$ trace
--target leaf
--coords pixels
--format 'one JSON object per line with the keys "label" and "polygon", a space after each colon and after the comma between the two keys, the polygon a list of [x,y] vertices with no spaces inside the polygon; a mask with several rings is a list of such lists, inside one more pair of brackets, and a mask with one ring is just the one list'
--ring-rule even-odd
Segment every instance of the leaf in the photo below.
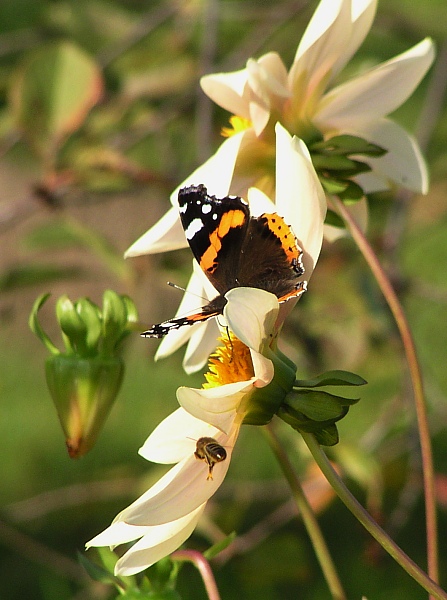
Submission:
{"label": "leaf", "polygon": [[357,386],[364,385],[368,382],[358,375],[355,374],[348,371],[340,370],[330,370],[312,379],[306,380],[297,380],[295,384],[298,387],[304,387],[308,388],[310,387],[333,386]]}
{"label": "leaf", "polygon": [[64,139],[80,127],[89,111],[98,101],[102,95],[103,85],[101,71],[95,62],[82,50],[72,43],[64,41],[54,43],[35,51],[15,75],[10,92],[11,107],[16,124],[31,142],[38,153],[45,157],[52,156]]}
{"label": "leaf", "polygon": [[208,560],[212,559],[225,549],[233,542],[237,535],[236,532],[232,532],[222,540],[216,543],[203,553],[204,557]]}

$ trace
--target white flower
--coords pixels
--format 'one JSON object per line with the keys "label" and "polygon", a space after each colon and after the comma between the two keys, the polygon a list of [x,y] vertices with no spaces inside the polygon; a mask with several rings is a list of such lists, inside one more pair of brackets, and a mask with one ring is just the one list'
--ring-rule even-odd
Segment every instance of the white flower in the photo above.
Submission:
{"label": "white flower", "polygon": [[[207,501],[217,490],[225,478],[242,422],[249,409],[250,398],[255,390],[267,386],[274,376],[273,363],[265,355],[271,353],[269,346],[278,327],[279,302],[274,295],[259,289],[240,288],[228,291],[224,314],[229,326],[239,337],[231,340],[218,356],[221,360],[214,364],[214,371],[209,376],[214,386],[200,389],[179,388],[177,394],[181,407],[165,419],[153,432],[140,450],[140,454],[148,460],[162,464],[177,463],[155,485],[116,517],[111,526],[87,543],[87,547],[96,546],[115,546],[135,540],[139,540],[117,561],[115,572],[120,575],[131,575],[144,569],[174,551],[190,536],[203,512]],[[207,478],[208,466],[195,458],[196,441],[202,437],[210,437],[226,449],[227,459],[214,465],[212,480]]]}
{"label": "white flower", "polygon": [[387,188],[390,180],[415,191],[426,193],[428,188],[427,170],[417,142],[403,128],[385,117],[397,108],[413,93],[433,61],[434,51],[431,40],[426,39],[407,51],[335,87],[331,87],[335,78],[360,46],[370,29],[376,10],[377,0],[321,0],[298,46],[293,64],[288,72],[278,54],[271,52],[258,59],[249,59],[245,69],[236,72],[206,75],[201,81],[202,88],[212,100],[235,115],[250,121],[257,136],[261,136],[268,125],[280,121],[288,131],[308,141],[317,129],[325,138],[342,133],[358,136],[385,148],[388,152],[383,157],[366,159],[373,169],[372,174],[358,178],[366,192]]}
{"label": "white flower", "polygon": [[[279,123],[276,128],[276,190],[274,202],[258,189],[239,190],[249,201],[251,214],[256,217],[265,212],[278,212],[291,227],[304,253],[305,279],[309,280],[321,248],[326,207],[325,195],[311,162],[307,148],[301,140],[291,136]],[[183,364],[187,372],[196,371],[204,365],[210,352],[214,349],[218,330],[215,320],[211,319],[207,322],[170,332],[160,344],[156,359],[166,357],[189,340]],[[212,195],[222,196],[228,195],[237,154],[247,145],[250,136],[237,134],[224,142],[217,153],[181,185],[204,183]],[[180,222],[177,208],[171,208],[160,221],[129,248],[126,255],[131,256],[188,246]],[[217,294],[195,261],[193,274],[177,313],[180,317],[198,309],[198,297],[213,299]],[[215,169],[221,174],[216,188],[212,175]],[[173,204],[177,202],[178,189],[171,198]]]}

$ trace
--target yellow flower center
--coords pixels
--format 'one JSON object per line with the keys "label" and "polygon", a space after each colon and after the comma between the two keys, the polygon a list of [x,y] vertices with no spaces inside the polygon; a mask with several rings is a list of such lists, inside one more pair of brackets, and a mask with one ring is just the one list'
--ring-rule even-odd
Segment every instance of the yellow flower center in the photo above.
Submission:
{"label": "yellow flower center", "polygon": [[210,356],[209,363],[209,372],[205,374],[206,381],[203,385],[203,388],[208,388],[220,386],[231,383],[250,380],[254,375],[254,371],[249,348],[231,333],[229,332],[219,338],[222,345],[217,347],[216,351]]}
{"label": "yellow flower center", "polygon": [[220,134],[224,137],[230,137],[240,132],[250,128],[252,124],[250,120],[234,115],[229,118],[231,127],[223,127]]}

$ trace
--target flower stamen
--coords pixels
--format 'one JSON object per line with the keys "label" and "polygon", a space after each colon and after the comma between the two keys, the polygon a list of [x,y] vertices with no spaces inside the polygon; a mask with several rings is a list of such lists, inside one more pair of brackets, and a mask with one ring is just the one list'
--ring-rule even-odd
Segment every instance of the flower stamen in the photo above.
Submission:
{"label": "flower stamen", "polygon": [[210,357],[209,362],[209,372],[205,374],[206,381],[203,385],[203,389],[220,386],[231,383],[250,380],[255,374],[249,348],[230,332],[218,338],[221,344]]}

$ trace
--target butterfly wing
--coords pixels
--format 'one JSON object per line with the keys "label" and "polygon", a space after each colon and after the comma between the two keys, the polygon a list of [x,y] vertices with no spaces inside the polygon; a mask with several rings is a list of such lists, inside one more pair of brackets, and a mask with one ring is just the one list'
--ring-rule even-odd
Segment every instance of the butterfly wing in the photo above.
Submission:
{"label": "butterfly wing", "polygon": [[240,262],[239,285],[263,289],[276,295],[281,302],[300,295],[306,290],[306,283],[299,280],[304,272],[302,261],[302,252],[291,229],[279,215],[265,213],[259,217],[250,219],[246,236],[241,251],[242,257]]}
{"label": "butterfly wing", "polygon": [[189,244],[194,256],[205,274],[216,289],[221,294],[238,285],[238,275],[242,248],[250,220],[249,206],[242,198],[235,196],[230,196],[220,199],[208,194],[205,185],[199,185],[182,188],[179,193],[179,208],[181,221]]}

